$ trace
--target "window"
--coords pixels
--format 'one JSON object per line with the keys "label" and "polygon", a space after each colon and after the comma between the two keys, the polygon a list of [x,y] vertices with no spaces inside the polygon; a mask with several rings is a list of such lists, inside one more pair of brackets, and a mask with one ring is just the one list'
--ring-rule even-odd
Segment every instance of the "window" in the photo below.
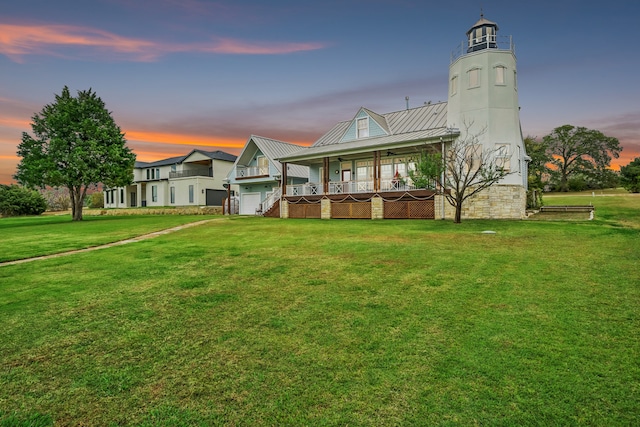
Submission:
{"label": "window", "polygon": [[175,187],[171,186],[173,187],[170,187],[170,202],[171,204],[175,204]]}
{"label": "window", "polygon": [[365,118],[361,118],[357,120],[357,138],[365,138],[369,136],[369,126],[368,119],[366,116]]}
{"label": "window", "polygon": [[148,168],[146,171],[146,179],[149,180],[150,178],[150,171]]}
{"label": "window", "polygon": [[373,179],[373,161],[358,161],[356,164],[356,179],[359,181],[367,181]]}
{"label": "window", "polygon": [[152,202],[157,202],[157,185],[153,185],[151,189],[152,189]]}
{"label": "window", "polygon": [[479,71],[481,71],[477,68],[475,68],[468,71],[469,84],[469,88],[474,88],[479,86]]}
{"label": "window", "polygon": [[176,164],[172,164],[171,167],[171,172],[176,172]]}
{"label": "window", "polygon": [[155,169],[156,173],[156,179],[160,179],[160,173],[159,168],[157,168]]}
{"label": "window", "polygon": [[455,76],[451,78],[450,91],[451,95],[455,95],[457,92],[457,76]]}
{"label": "window", "polygon": [[189,199],[189,203],[194,203],[194,187],[193,185],[189,185],[188,189]]}
{"label": "window", "polygon": [[505,72],[506,68],[503,66],[499,66],[495,67],[495,84],[498,85],[505,85]]}
{"label": "window", "polygon": [[496,166],[506,171],[510,170],[510,144],[499,144],[495,144],[495,150]]}
{"label": "window", "polygon": [[111,193],[107,190],[106,192],[105,190],[105,202],[106,204],[110,204],[109,197],[109,193]]}
{"label": "window", "polygon": [[124,189],[120,189],[120,203],[123,204],[124,204]]}
{"label": "window", "polygon": [[257,156],[258,171],[258,175],[268,175],[269,173],[269,166],[268,159],[264,156],[259,156],[258,158]]}

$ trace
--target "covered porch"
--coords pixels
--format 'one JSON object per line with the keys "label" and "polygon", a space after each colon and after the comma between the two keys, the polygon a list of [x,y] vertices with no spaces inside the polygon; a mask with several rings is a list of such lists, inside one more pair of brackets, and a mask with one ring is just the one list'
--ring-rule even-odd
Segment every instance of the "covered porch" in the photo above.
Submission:
{"label": "covered porch", "polygon": [[386,149],[359,153],[337,153],[313,159],[298,160],[294,163],[309,166],[310,172],[310,182],[295,185],[287,184],[284,178],[282,182],[282,216],[288,218],[393,219],[435,219],[438,205],[436,199],[440,191],[435,181],[425,188],[415,187],[409,173],[414,170],[424,150],[439,151],[444,147],[444,142],[428,144],[422,143],[404,147],[390,147]]}

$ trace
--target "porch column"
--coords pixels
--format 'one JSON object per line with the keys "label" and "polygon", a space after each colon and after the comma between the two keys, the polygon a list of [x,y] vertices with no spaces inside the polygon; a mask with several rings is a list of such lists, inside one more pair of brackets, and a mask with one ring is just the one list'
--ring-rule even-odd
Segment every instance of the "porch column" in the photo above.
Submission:
{"label": "porch column", "polygon": [[136,207],[141,207],[142,205],[142,185],[141,183],[137,183],[136,186],[136,199],[137,197],[136,203]]}
{"label": "porch column", "polygon": [[[231,215],[231,185],[229,182],[227,185],[227,214],[230,215]],[[224,212],[223,213],[224,215]]]}
{"label": "porch column", "polygon": [[288,176],[287,171],[288,165],[285,161],[282,164],[282,197],[286,196],[286,188]]}
{"label": "porch column", "polygon": [[328,194],[329,190],[329,166],[330,162],[328,157],[324,157],[326,158],[323,158],[323,178],[322,176],[323,184],[323,194]]}
{"label": "porch column", "polygon": [[380,190],[380,152],[378,151],[374,151],[373,154],[374,158],[373,159],[373,172],[374,188],[374,192],[379,192]]}

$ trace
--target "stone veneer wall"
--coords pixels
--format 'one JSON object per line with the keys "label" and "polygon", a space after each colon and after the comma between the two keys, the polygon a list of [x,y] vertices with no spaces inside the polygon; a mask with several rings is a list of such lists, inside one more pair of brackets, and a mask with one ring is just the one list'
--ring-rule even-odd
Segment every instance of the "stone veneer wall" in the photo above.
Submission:
{"label": "stone veneer wall", "polygon": [[[462,212],[462,219],[521,219],[525,218],[526,203],[526,191],[523,186],[513,185],[495,185],[478,193],[464,202]],[[435,219],[441,219],[442,215],[442,203],[445,203],[445,219],[453,219],[455,215],[455,209],[441,196],[436,196],[435,201]]]}
{"label": "stone veneer wall", "polygon": [[282,197],[280,204],[280,217],[284,219],[288,219],[289,217],[289,205],[288,201],[283,198]]}
{"label": "stone veneer wall", "polygon": [[322,198],[324,199],[321,199],[321,219],[331,219],[331,200],[326,198]]}
{"label": "stone veneer wall", "polygon": [[384,219],[384,203],[383,199],[379,196],[375,195],[371,200],[371,219]]}

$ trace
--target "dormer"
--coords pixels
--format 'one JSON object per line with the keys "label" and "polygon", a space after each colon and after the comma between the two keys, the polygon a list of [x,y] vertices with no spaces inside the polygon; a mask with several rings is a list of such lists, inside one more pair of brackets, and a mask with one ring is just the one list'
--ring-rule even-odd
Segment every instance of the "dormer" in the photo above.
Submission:
{"label": "dormer", "polygon": [[389,127],[384,117],[367,109],[362,107],[351,122],[341,139],[340,142],[346,142],[380,136],[385,136],[390,134]]}
{"label": "dormer", "polygon": [[467,31],[468,45],[467,53],[487,49],[493,49],[497,48],[497,34],[498,28],[497,24],[484,18],[483,14],[481,14],[481,18]]}

